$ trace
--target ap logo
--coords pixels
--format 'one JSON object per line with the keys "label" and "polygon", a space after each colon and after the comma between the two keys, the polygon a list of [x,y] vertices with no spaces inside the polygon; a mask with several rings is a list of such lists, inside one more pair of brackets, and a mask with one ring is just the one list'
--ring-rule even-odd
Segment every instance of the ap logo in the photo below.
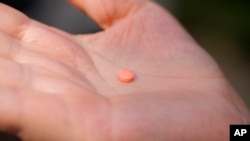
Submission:
{"label": "ap logo", "polygon": [[250,125],[230,125],[230,141],[249,141],[250,133]]}

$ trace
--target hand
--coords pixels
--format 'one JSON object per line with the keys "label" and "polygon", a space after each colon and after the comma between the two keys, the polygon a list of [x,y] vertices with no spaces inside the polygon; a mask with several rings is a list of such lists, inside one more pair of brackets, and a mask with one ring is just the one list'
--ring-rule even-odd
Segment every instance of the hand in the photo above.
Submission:
{"label": "hand", "polygon": [[[104,30],[96,34],[80,35],[75,36],[37,22],[28,18],[19,12],[1,4],[0,9],[0,43],[0,130],[16,134],[25,141],[164,141],[168,140],[181,141],[191,141],[195,140],[210,141],[218,140],[227,141],[229,132],[229,124],[235,123],[240,124],[250,123],[250,114],[247,108],[228,83],[214,61],[185,31],[169,13],[153,2],[145,0],[70,0],[73,4],[93,18]],[[118,71],[126,67],[135,73],[136,79],[130,83],[120,82],[117,78]]]}

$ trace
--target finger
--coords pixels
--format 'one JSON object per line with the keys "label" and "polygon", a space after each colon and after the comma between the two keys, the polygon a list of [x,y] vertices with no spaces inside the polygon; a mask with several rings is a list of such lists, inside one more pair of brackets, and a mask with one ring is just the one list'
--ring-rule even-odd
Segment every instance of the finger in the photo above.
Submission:
{"label": "finger", "polygon": [[73,5],[77,7],[81,10],[83,11],[97,22],[102,28],[106,28],[114,24],[118,21],[123,19],[133,14],[142,7],[143,7],[148,0],[69,0]]}
{"label": "finger", "polygon": [[[36,45],[31,45],[28,43],[21,43],[8,35],[4,33],[0,32],[0,39],[1,43],[0,52],[0,68],[2,68],[0,71],[0,84],[5,86],[18,87],[24,86],[35,87],[41,89],[41,85],[36,83],[32,85],[28,82],[22,82],[28,78],[31,79],[30,75],[31,76],[37,76],[32,78],[32,82],[35,82],[43,80],[45,86],[53,84],[51,83],[46,83],[46,79],[42,79],[45,76],[49,76],[55,78],[61,77],[75,84],[81,85],[87,88],[93,89],[93,87],[88,81],[84,73],[79,72],[72,63],[63,60],[59,57],[53,57],[49,56],[54,52],[49,53],[45,53],[41,50],[44,48]],[[58,79],[53,79],[57,82],[63,82]],[[52,87],[47,87],[43,89],[48,89]],[[85,62],[85,66],[87,65]],[[39,77],[42,75],[43,77]],[[58,84],[52,83],[56,85]],[[54,67],[47,67],[52,66]],[[33,73],[31,74],[26,73]],[[52,82],[54,81],[49,81]]]}
{"label": "finger", "polygon": [[[47,55],[59,58],[65,60],[63,61],[69,60],[70,63],[76,65],[76,61],[74,57],[79,53],[83,56],[82,60],[87,60],[86,63],[90,60],[86,52],[81,52],[75,51],[80,48],[79,45],[72,41],[73,40],[70,35],[64,32],[32,20],[20,12],[14,9],[3,4],[0,4],[0,19],[4,19],[4,21],[0,22],[0,31],[1,31],[21,41],[31,43],[33,47],[32,48],[43,54],[47,54]],[[42,36],[45,35],[47,36]],[[34,46],[37,45],[39,46]]]}
{"label": "finger", "polygon": [[[192,47],[199,48],[199,46],[193,39],[186,31],[180,23],[166,10],[154,2],[147,0],[69,0],[71,3],[83,11],[84,11],[92,18],[102,27],[105,29],[111,26],[119,23],[119,26],[115,26],[104,36],[101,34],[100,42],[98,42],[97,38],[91,38],[91,36],[85,37],[87,36],[79,36],[80,41],[88,42],[87,46],[88,45],[97,48],[104,48],[108,46],[112,46],[113,43],[116,42],[120,43],[120,40],[124,40],[124,37],[127,41],[126,44],[129,44],[128,41],[132,42],[143,39],[148,40],[148,38],[158,44],[166,44],[167,41],[170,49],[173,46],[182,48],[187,46]],[[107,45],[102,43],[107,42]],[[152,46],[151,48],[155,50]],[[117,36],[119,33],[119,37]],[[104,50],[107,51],[107,49]]]}
{"label": "finger", "polygon": [[1,30],[9,34],[16,36],[22,31],[22,28],[31,20],[28,17],[14,9],[8,6],[1,3],[0,4],[0,18],[2,21],[0,23],[0,30]]}
{"label": "finger", "polygon": [[18,42],[16,40],[7,34],[0,31],[0,56],[3,57],[7,58],[11,58],[15,57],[15,56],[17,53],[19,49],[18,47],[17,49],[18,44],[17,46]]}
{"label": "finger", "polygon": [[[34,21],[30,19],[26,16],[20,12],[14,9],[3,4],[0,4],[0,19],[4,19],[4,21],[0,22],[0,31],[16,39],[21,41],[26,42],[32,43],[33,47],[32,46],[33,50],[37,50],[41,53],[56,57],[63,59],[66,58],[70,60],[71,64],[75,63],[73,58],[75,54],[71,51],[75,49],[77,45],[72,42],[69,41],[69,36],[64,33],[50,27]],[[2,37],[6,39],[10,37]],[[47,36],[42,36],[42,35],[46,35]],[[7,40],[6,43],[8,43]],[[39,46],[34,46],[37,45]]]}
{"label": "finger", "polygon": [[[26,57],[21,60],[26,63],[23,64],[17,63],[4,58],[0,58],[0,86],[8,87],[21,88],[28,88],[26,87],[44,92],[53,93],[58,93],[62,94],[67,93],[71,87],[71,92],[76,92],[80,91],[84,87],[85,89],[92,90],[94,89],[88,80],[81,73],[73,72],[66,66],[62,64],[55,60],[50,60],[45,57],[34,55],[36,56],[31,58],[33,59],[29,58],[33,61],[28,61]],[[29,54],[27,56],[35,56],[33,55]],[[39,63],[35,62],[38,61]],[[54,67],[47,67],[52,66]]]}
{"label": "finger", "polygon": [[[0,130],[6,132],[14,134],[20,136],[24,140],[65,140],[65,138],[68,133],[63,131],[67,130],[67,124],[62,124],[68,121],[67,116],[64,116],[65,109],[60,106],[64,104],[60,98],[48,94],[32,90],[6,88],[0,87]],[[53,112],[53,118],[47,115],[51,115]]]}
{"label": "finger", "polygon": [[19,97],[15,95],[8,89],[0,87],[0,125],[0,130],[11,133],[16,134],[18,134],[21,130],[20,112],[19,110],[20,106]]}
{"label": "finger", "polygon": [[[70,66],[74,66],[75,68],[80,64],[84,64],[85,67],[81,67],[81,71],[86,71],[94,65],[86,51],[82,49],[80,45],[75,42],[75,39],[68,34],[64,32],[29,19],[24,15],[18,11],[12,8],[2,4],[0,4],[0,19],[5,19],[4,22],[0,22],[0,31],[2,31],[2,35],[0,32],[0,40],[3,41],[7,45],[2,45],[0,51],[0,55],[4,56],[8,55],[10,57],[15,57],[16,53],[20,53],[19,50],[23,50],[27,48],[33,52],[47,56],[51,57],[64,63]],[[20,42],[15,43],[15,39],[20,41]],[[18,43],[20,45],[14,45]],[[12,36],[14,39],[11,39]],[[78,57],[81,56],[81,58]]]}
{"label": "finger", "polygon": [[[10,7],[0,3],[0,19],[4,19],[4,21],[0,23],[0,30],[3,33],[0,35],[1,41],[4,40],[5,45],[1,44],[1,52],[0,54],[5,56],[7,55],[15,55],[15,52],[21,48],[19,47],[14,48],[10,43],[16,44],[9,36],[26,43],[22,44],[22,48],[28,48],[33,51],[41,54],[49,56],[53,58],[58,59],[67,64],[77,67],[78,63],[80,64],[84,64],[85,67],[80,68],[85,71],[92,67],[92,62],[87,52],[82,49],[80,45],[75,42],[75,39],[68,34],[64,32],[32,20],[20,12]],[[76,56],[82,56],[80,58]]]}
{"label": "finger", "polygon": [[[55,34],[49,27],[42,24],[36,22],[30,19],[26,16],[20,12],[6,5],[0,3],[0,19],[4,19],[4,21],[0,22],[0,29],[3,33],[0,33],[1,35],[0,34],[1,41],[4,40],[6,44],[10,43],[14,43],[12,41],[8,35],[22,41],[28,42],[32,42],[34,46],[34,44],[36,44],[47,48],[41,49],[43,48],[35,48],[38,46],[32,47],[38,50],[42,53],[47,53],[51,55],[59,54],[61,55],[67,53],[60,53],[60,51],[63,51],[68,52],[68,50],[64,49],[57,49],[57,47],[65,46],[69,45],[64,42],[63,43],[59,42],[54,42],[60,40],[64,41],[61,39],[63,38],[58,38]],[[40,36],[42,35],[47,35],[45,36]],[[4,35],[4,33],[7,34],[7,35]],[[63,56],[59,56],[62,57],[63,59]]]}

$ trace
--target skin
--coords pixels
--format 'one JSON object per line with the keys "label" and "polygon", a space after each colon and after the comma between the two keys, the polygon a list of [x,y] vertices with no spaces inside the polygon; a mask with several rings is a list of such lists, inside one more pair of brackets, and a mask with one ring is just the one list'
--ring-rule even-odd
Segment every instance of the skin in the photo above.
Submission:
{"label": "skin", "polygon": [[[145,0],[73,0],[69,1],[94,19],[104,30],[96,34],[80,35],[72,35],[37,22],[1,3],[0,8],[0,66],[0,130],[16,134],[25,141],[136,141],[140,140],[147,141],[164,141],[168,140],[181,141],[229,141],[229,124],[250,124],[250,115],[248,109],[224,77],[214,60],[201,48],[169,13],[153,2]],[[123,68],[130,68],[136,75],[137,80],[129,84],[124,84],[117,79],[117,73]]]}

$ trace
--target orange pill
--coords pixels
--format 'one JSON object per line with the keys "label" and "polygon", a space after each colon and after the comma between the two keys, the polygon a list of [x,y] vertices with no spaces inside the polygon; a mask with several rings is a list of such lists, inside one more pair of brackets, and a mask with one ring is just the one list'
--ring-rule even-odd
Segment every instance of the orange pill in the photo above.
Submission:
{"label": "orange pill", "polygon": [[128,83],[132,82],[134,80],[135,76],[133,72],[127,69],[124,69],[120,71],[118,75],[119,80],[123,82]]}

